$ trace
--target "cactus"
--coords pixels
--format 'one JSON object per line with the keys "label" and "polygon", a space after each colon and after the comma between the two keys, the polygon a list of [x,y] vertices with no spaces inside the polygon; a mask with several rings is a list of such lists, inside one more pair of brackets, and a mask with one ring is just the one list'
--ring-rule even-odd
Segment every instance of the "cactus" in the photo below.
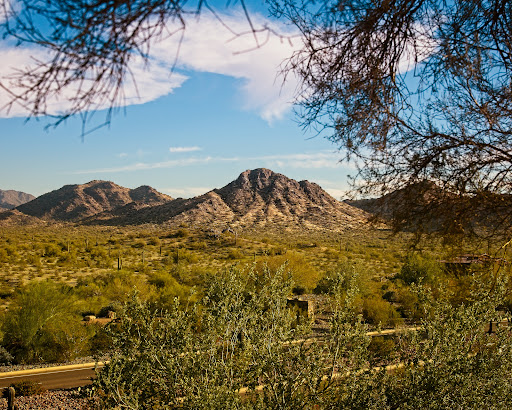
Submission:
{"label": "cactus", "polygon": [[15,404],[15,390],[12,386],[8,388],[7,395],[7,409],[10,410],[16,410],[17,408],[17,406]]}

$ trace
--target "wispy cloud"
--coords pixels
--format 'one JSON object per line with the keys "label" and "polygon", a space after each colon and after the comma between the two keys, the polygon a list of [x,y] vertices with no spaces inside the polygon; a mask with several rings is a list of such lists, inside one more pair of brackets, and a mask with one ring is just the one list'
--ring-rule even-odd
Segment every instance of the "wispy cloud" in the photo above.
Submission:
{"label": "wispy cloud", "polygon": [[186,198],[197,196],[201,195],[213,189],[212,187],[178,187],[174,188],[167,188],[161,189],[161,191],[170,195],[175,198],[181,197]]}
{"label": "wispy cloud", "polygon": [[240,163],[242,167],[248,164],[255,164],[255,167],[269,167],[310,169],[315,168],[335,168],[340,166],[339,159],[335,153],[322,151],[322,152],[300,154],[289,154],[275,155],[226,157],[216,156],[192,157],[180,159],[149,163],[140,162],[124,166],[85,170],[73,172],[73,174],[118,173],[157,169],[185,167],[196,165],[226,162],[235,163]]}
{"label": "wispy cloud", "polygon": [[[181,87],[188,77],[175,71],[180,69],[221,74],[243,80],[240,89],[245,109],[256,111],[260,116],[268,121],[280,118],[290,109],[297,82],[291,75],[285,84],[278,76],[281,63],[293,53],[300,44],[300,40],[289,41],[294,35],[289,28],[277,22],[268,20],[257,14],[251,16],[254,24],[259,27],[270,26],[287,37],[281,37],[265,32],[259,34],[258,47],[253,34],[237,35],[233,33],[247,33],[249,26],[242,12],[221,16],[223,22],[211,15],[203,14],[200,19],[189,19],[183,37],[175,35],[160,40],[151,45],[150,63],[146,64],[141,58],[133,58],[130,64],[131,77],[127,78],[122,91],[125,98],[121,105],[142,104],[171,93],[177,88]],[[0,59],[5,62],[0,67],[0,77],[13,93],[17,91],[15,84],[6,80],[15,70],[33,66],[35,58],[44,61],[48,58],[46,51],[27,47],[13,47],[4,42],[0,46]],[[69,106],[68,98],[73,96],[74,88],[71,86],[50,102],[49,111],[55,115],[63,111]],[[13,106],[10,111],[0,110],[0,117],[26,116],[28,112],[23,106]],[[9,96],[3,89],[0,93],[0,108],[10,101]],[[106,108],[106,104],[98,103],[97,108]],[[175,60],[179,48],[179,58]]]}
{"label": "wispy cloud", "polygon": [[202,148],[197,146],[191,146],[187,147],[171,147],[169,148],[169,152],[174,153],[184,153],[198,151],[202,150]]}
{"label": "wispy cloud", "polygon": [[199,158],[190,158],[152,163],[146,163],[140,162],[119,167],[115,167],[95,169],[76,171],[71,173],[80,175],[84,174],[107,173],[112,173],[129,172],[146,170],[167,168],[171,168],[187,166],[207,163],[212,161],[212,157],[203,157]]}
{"label": "wispy cloud", "polygon": [[333,152],[317,152],[317,153],[273,155],[259,157],[249,158],[250,159],[263,161],[268,167],[276,166],[281,168],[285,167],[296,168],[303,168],[307,169],[316,168],[335,168],[339,166],[339,158]]}
{"label": "wispy cloud", "polygon": [[[197,71],[216,73],[242,79],[241,90],[246,109],[255,110],[267,121],[281,118],[290,108],[297,85],[296,77],[290,76],[285,83],[279,75],[283,61],[302,45],[300,38],[286,26],[280,23],[266,19],[256,13],[250,16],[255,27],[270,27],[285,36],[277,36],[268,32],[257,33],[257,44],[253,34],[248,32],[249,27],[245,15],[241,12],[220,16],[223,22],[211,15],[202,15],[200,19],[189,21],[180,49],[178,66]],[[173,56],[168,52],[178,46],[176,37],[172,37],[153,46],[153,54],[158,60],[167,61]],[[238,35],[233,33],[248,33],[244,35]]]}

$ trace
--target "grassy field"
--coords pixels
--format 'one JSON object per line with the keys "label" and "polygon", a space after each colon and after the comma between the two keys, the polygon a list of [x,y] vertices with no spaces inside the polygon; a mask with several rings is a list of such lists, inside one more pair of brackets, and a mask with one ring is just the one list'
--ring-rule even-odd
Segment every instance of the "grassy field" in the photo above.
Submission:
{"label": "grassy field", "polygon": [[288,260],[296,269],[300,268],[304,283],[310,288],[326,273],[337,268],[340,263],[354,263],[377,278],[383,277],[399,270],[408,247],[407,237],[399,236],[392,237],[386,231],[362,232],[340,235],[314,233],[290,236],[257,232],[233,234],[229,232],[216,236],[211,232],[185,227],[169,230],[154,228],[128,228],[55,226],[44,228],[3,228],[0,232],[0,276],[3,294],[32,279],[48,279],[61,280],[74,286],[81,277],[118,269],[118,259],[122,269],[143,274],[180,267],[184,283],[193,284],[205,273],[219,270],[235,264],[248,265],[265,262],[272,265]]}
{"label": "grassy field", "polygon": [[[418,284],[428,286],[436,297],[442,295],[456,306],[470,297],[471,283],[467,276],[458,277],[444,271],[439,260],[464,252],[482,253],[485,248],[460,244],[444,245],[433,240],[416,245],[415,252],[411,251],[412,239],[408,234],[391,235],[389,231],[369,229],[342,234],[314,232],[295,233],[271,231],[233,232],[218,233],[186,226],[169,229],[154,226],[138,227],[92,227],[63,225],[41,228],[21,227],[1,229],[0,234],[0,331],[2,338],[0,349],[0,362],[26,362],[69,360],[75,357],[102,351],[108,344],[99,328],[80,325],[85,315],[104,317],[109,311],[120,311],[122,304],[128,302],[134,293],[157,309],[170,309],[178,298],[181,304],[200,300],[203,291],[234,265],[249,278],[250,269],[260,276],[267,269],[274,273],[284,266],[284,275],[293,279],[293,294],[315,293],[328,294],[339,274],[357,286],[356,311],[371,328],[387,328],[416,323],[426,314],[413,287]],[[392,349],[385,340],[377,350]],[[512,302],[504,301],[505,306],[512,306]]]}

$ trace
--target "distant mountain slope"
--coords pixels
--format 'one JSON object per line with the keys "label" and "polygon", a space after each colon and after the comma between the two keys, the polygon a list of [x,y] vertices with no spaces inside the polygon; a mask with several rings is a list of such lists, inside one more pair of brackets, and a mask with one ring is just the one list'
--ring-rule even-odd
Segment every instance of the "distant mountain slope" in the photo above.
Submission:
{"label": "distant mountain slope", "polygon": [[20,212],[15,209],[11,210],[4,210],[3,212],[0,208],[0,227],[14,226],[35,225],[41,225],[45,223],[38,218],[24,214]]}
{"label": "distant mountain slope", "polygon": [[391,217],[403,206],[405,201],[410,202],[414,202],[424,204],[443,196],[443,197],[451,195],[443,190],[434,183],[430,181],[422,181],[410,185],[404,188],[398,189],[383,196],[378,198],[374,198],[354,200],[346,200],[345,203],[361,209],[373,214],[378,214],[383,217],[387,218]]}
{"label": "distant mountain slope", "polygon": [[95,181],[80,185],[67,185],[57,190],[50,192],[16,208],[19,212],[46,220],[50,219],[64,221],[78,221],[90,216],[132,203],[136,203],[142,206],[160,204],[172,200],[169,196],[162,194],[150,187],[144,186],[134,189],[125,188],[109,181]]}
{"label": "distant mountain slope", "polygon": [[30,194],[18,191],[12,190],[0,190],[0,208],[9,209],[13,209],[18,206],[35,199],[35,196]]}
{"label": "distant mountain slope", "polygon": [[261,168],[243,172],[237,179],[220,189],[216,189],[197,197],[189,199],[178,199],[159,205],[139,209],[124,207],[123,212],[118,208],[112,218],[106,218],[104,213],[88,219],[87,223],[119,224],[166,223],[173,224],[186,223],[214,227],[224,227],[228,224],[233,227],[264,227],[270,224],[287,228],[299,227],[304,228],[342,230],[361,227],[367,220],[366,213],[345,203],[337,201],[316,184],[306,181],[298,182],[283,175]]}

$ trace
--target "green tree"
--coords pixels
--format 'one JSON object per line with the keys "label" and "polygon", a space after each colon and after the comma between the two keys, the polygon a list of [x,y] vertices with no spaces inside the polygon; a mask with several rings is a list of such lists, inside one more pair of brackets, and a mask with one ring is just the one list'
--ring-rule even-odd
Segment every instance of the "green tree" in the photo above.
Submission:
{"label": "green tree", "polygon": [[89,334],[86,328],[80,324],[81,318],[73,308],[74,300],[69,286],[48,281],[34,281],[19,289],[15,294],[9,309],[3,319],[2,328],[3,336],[2,345],[14,356],[14,360],[20,363],[41,362],[53,362],[72,359],[87,351]]}

